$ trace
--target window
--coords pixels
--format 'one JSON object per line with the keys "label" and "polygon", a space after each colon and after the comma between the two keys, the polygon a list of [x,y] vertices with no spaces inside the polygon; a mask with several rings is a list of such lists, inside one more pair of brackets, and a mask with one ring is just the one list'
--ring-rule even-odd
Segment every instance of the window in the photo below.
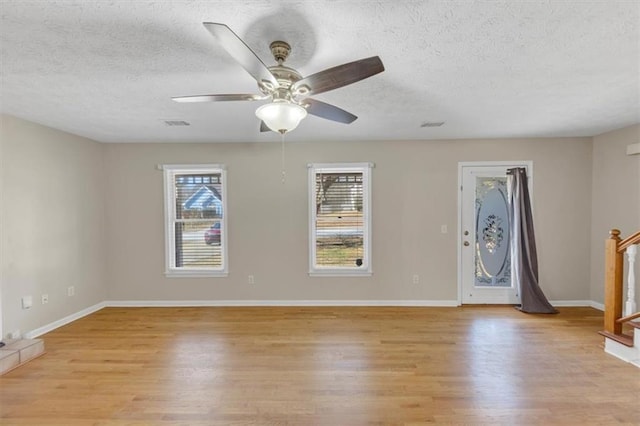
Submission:
{"label": "window", "polygon": [[309,189],[310,235],[310,275],[328,275],[332,276],[371,275],[371,255],[370,232],[371,227],[370,202],[370,170],[372,165],[368,163],[351,163],[347,164],[309,164]]}
{"label": "window", "polygon": [[165,204],[165,229],[166,275],[171,276],[227,276],[226,199],[226,173],[222,165],[164,165]]}

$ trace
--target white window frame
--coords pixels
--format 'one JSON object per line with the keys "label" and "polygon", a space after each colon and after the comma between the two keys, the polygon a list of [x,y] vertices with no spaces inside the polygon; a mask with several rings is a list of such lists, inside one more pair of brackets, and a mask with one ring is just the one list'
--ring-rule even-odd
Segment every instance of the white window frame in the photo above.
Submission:
{"label": "white window frame", "polygon": [[[309,205],[309,276],[318,276],[346,277],[357,276],[372,276],[372,267],[371,230],[372,226],[371,213],[371,169],[375,167],[373,163],[315,163],[308,165]],[[363,197],[363,251],[364,253],[362,266],[338,267],[332,266],[328,267],[316,265],[316,174],[321,173],[354,173],[352,172],[362,173]]]}
{"label": "white window frame", "polygon": [[[192,165],[161,165],[164,177],[165,230],[165,275],[169,277],[228,277],[227,217],[228,213],[228,206],[226,198],[226,167],[221,164],[196,164]],[[175,176],[182,174],[199,174],[217,173],[221,174],[221,181],[223,213],[221,221],[222,268],[199,268],[175,267],[175,232],[174,222],[176,218],[175,203]]]}

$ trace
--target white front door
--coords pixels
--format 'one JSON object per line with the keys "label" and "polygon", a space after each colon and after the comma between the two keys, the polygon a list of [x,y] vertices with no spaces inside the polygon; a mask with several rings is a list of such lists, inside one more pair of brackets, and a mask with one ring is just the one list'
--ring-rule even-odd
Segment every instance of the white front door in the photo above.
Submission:
{"label": "white front door", "polygon": [[531,162],[493,162],[489,163],[459,163],[459,179],[461,184],[459,252],[459,282],[462,304],[519,304],[518,290],[513,285],[511,278],[511,265],[510,242],[511,229],[508,216],[507,169],[514,167],[526,167],[529,177],[531,173]]}

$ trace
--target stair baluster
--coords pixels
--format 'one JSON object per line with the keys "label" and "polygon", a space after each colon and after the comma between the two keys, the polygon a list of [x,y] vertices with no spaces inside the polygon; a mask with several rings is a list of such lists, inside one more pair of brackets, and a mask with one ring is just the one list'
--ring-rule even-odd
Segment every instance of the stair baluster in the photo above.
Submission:
{"label": "stair baluster", "polygon": [[627,289],[627,299],[625,304],[624,315],[627,316],[631,315],[637,311],[636,303],[635,298],[635,258],[637,251],[637,245],[630,245],[626,250],[629,266],[628,270]]}

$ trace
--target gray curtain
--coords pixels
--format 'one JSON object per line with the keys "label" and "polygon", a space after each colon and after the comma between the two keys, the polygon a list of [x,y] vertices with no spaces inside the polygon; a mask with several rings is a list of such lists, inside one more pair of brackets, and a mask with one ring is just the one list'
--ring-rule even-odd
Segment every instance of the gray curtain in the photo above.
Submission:
{"label": "gray curtain", "polygon": [[549,302],[539,286],[538,275],[538,266],[536,245],[527,180],[526,168],[512,168],[507,171],[509,186],[509,217],[511,225],[511,246],[512,278],[519,291],[521,301],[520,310],[527,313],[557,313],[557,311]]}

